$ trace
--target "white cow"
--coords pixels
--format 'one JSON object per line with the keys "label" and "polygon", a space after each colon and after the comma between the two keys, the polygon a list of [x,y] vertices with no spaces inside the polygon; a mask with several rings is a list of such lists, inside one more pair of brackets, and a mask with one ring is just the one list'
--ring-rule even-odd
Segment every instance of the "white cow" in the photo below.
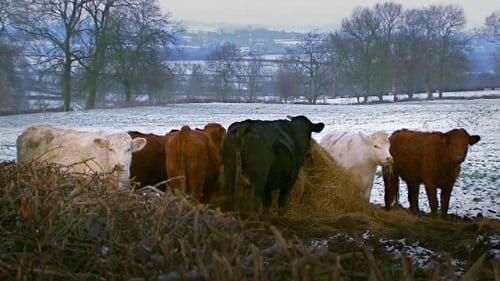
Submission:
{"label": "white cow", "polygon": [[354,184],[359,188],[361,195],[369,201],[371,191],[373,184],[376,171],[378,165],[389,165],[393,160],[389,150],[390,145],[387,132],[377,132],[367,135],[360,132],[334,132],[326,135],[321,139],[320,143],[330,154],[336,161],[340,165],[344,168],[351,174]]}
{"label": "white cow", "polygon": [[146,139],[142,138],[137,138],[133,139],[126,133],[114,133],[108,134],[102,131],[94,132],[58,128],[45,124],[34,125],[26,129],[17,139],[17,161],[20,163],[42,162],[58,164],[68,167],[71,172],[82,173],[92,172],[101,173],[112,173],[118,180],[120,185],[129,180],[131,158],[133,152],[141,150],[146,144]]}

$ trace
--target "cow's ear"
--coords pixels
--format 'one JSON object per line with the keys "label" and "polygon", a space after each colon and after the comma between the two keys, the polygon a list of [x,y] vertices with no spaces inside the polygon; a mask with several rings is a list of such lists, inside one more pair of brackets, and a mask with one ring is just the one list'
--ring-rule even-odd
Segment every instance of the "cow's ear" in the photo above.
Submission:
{"label": "cow's ear", "polygon": [[446,134],[442,134],[442,141],[446,144],[450,144],[450,137],[448,133],[444,133]]}
{"label": "cow's ear", "polygon": [[313,124],[312,130],[313,132],[317,132],[318,133],[322,131],[325,125],[323,124],[325,123],[315,123],[317,124]]}
{"label": "cow's ear", "polygon": [[359,135],[362,141],[366,143],[370,143],[371,141],[371,139],[369,135],[366,135],[361,132],[358,132]]}
{"label": "cow's ear", "polygon": [[226,132],[225,128],[221,126],[217,131],[218,137],[221,140],[223,140],[226,134]]}
{"label": "cow's ear", "polygon": [[479,142],[481,138],[480,137],[479,135],[471,135],[473,136],[469,136],[469,145],[473,145],[478,142]]}
{"label": "cow's ear", "polygon": [[109,141],[103,138],[95,138],[94,140],[94,144],[99,148],[104,149],[102,148],[107,148],[109,143]]}
{"label": "cow's ear", "polygon": [[133,152],[142,150],[145,146],[147,142],[148,141],[144,138],[140,137],[132,140],[132,150]]}

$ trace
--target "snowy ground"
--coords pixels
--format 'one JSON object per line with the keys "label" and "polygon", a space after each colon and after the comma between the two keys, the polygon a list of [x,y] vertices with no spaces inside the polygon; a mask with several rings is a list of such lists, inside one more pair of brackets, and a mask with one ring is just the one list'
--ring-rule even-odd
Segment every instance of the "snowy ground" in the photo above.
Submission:
{"label": "snowy ground", "polygon": [[[463,127],[471,134],[481,135],[481,141],[470,148],[466,161],[462,165],[462,172],[455,185],[450,204],[450,213],[463,216],[475,216],[480,213],[485,217],[500,219],[500,99],[476,99],[466,100],[422,101],[363,105],[345,105],[339,104],[319,105],[251,104],[180,104],[157,107],[145,107],[53,113],[8,116],[0,117],[0,161],[15,159],[16,153],[15,141],[18,135],[28,126],[35,123],[49,123],[59,127],[80,128],[86,130],[103,130],[122,131],[133,130],[162,134],[186,124],[192,127],[202,127],[209,122],[218,122],[227,127],[233,122],[249,118],[256,119],[282,119],[289,115],[306,115],[314,122],[324,122],[326,126],[322,133],[312,135],[318,142],[328,131],[339,130],[359,130],[365,132],[384,130],[388,132],[403,128],[431,131],[447,131],[453,128]],[[372,193],[371,202],[375,204],[383,204],[383,184],[381,176],[377,175]],[[422,210],[429,211],[423,188],[420,190],[420,205]],[[401,204],[408,207],[405,185],[402,189]]]}

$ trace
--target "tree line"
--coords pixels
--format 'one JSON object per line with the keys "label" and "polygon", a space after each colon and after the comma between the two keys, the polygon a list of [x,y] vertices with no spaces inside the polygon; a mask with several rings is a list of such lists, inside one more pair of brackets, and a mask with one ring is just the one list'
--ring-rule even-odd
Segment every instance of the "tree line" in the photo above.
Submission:
{"label": "tree line", "polygon": [[7,50],[2,56],[6,58],[1,72],[9,78],[5,80],[2,96],[9,97],[9,92],[26,91],[42,91],[49,88],[62,94],[64,111],[71,110],[72,99],[75,95],[85,97],[85,107],[90,109],[95,107],[99,94],[115,90],[118,84],[124,102],[130,102],[136,91],[161,91],[166,85],[172,73],[165,61],[178,42],[178,34],[185,32],[181,25],[170,20],[169,14],[162,13],[156,0],[7,0],[0,3],[1,23],[1,48]]}
{"label": "tree line", "polygon": [[[186,32],[181,23],[172,20],[170,13],[162,13],[157,0],[5,0],[0,3],[0,93],[2,110],[21,107],[19,96],[35,92],[63,97],[63,111],[72,110],[73,99],[83,100],[86,109],[119,104],[128,104],[140,101],[150,104],[162,104],[181,97],[187,100],[198,98],[213,99],[222,101],[235,100],[255,101],[260,95],[273,94],[285,102],[293,97],[304,96],[307,102],[313,104],[322,96],[356,96],[360,102],[367,102],[369,97],[374,96],[380,98],[387,93],[407,94],[410,99],[414,93],[425,91],[430,98],[435,91],[441,98],[443,90],[456,89],[470,76],[469,42],[474,35],[487,34],[500,46],[500,11],[493,12],[485,20],[485,24],[474,34],[464,32],[466,20],[462,8],[455,5],[436,5],[415,9],[404,9],[402,5],[394,2],[379,3],[371,7],[356,8],[349,17],[343,19],[339,28],[329,33],[312,31],[299,38],[294,46],[285,48],[283,55],[270,58],[264,49],[242,47],[230,42],[222,42],[213,49],[203,62],[174,61],[175,55],[182,51],[182,37]],[[500,51],[491,59],[496,77],[500,77]]]}

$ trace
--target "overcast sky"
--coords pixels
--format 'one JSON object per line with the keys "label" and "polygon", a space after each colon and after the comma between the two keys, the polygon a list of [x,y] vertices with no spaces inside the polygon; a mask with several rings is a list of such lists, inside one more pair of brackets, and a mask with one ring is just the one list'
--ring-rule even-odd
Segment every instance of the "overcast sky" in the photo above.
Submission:
{"label": "overcast sky", "polygon": [[[343,18],[350,17],[355,7],[373,7],[376,3],[385,1],[355,0],[345,0],[341,1],[329,0],[159,0],[161,7],[166,11],[170,12],[173,20],[184,22],[187,28],[206,25],[211,26],[219,24],[231,24],[243,26],[264,26],[283,29],[306,31],[314,29],[334,28],[338,26]],[[400,0],[394,2],[402,4],[404,9],[413,8],[419,8],[431,5],[438,5],[459,4],[464,10],[467,22],[466,28],[480,27],[484,24],[484,19],[494,11],[500,11],[500,0]]]}

